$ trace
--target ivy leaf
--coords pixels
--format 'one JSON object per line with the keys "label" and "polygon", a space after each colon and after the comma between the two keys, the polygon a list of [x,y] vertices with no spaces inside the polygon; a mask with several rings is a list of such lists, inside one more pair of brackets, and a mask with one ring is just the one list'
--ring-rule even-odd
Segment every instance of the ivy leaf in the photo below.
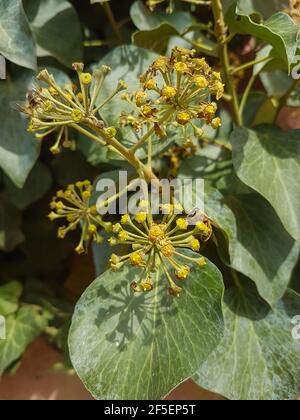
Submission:
{"label": "ivy leaf", "polygon": [[51,186],[52,182],[52,178],[51,173],[45,164],[38,162],[37,163],[30,174],[23,188],[19,189],[15,186],[9,178],[4,178],[4,183],[5,187],[4,194],[14,206],[20,210],[23,210],[35,202],[39,200],[47,193]]}
{"label": "ivy leaf", "polygon": [[2,0],[0,6],[0,31],[1,35],[0,40],[0,53],[9,60],[18,65],[35,70],[37,65],[35,50],[35,47],[29,25],[26,16],[24,12],[23,5],[21,0]]}
{"label": "ivy leaf", "polygon": [[8,252],[13,251],[17,245],[24,241],[24,237],[20,229],[22,222],[21,215],[19,211],[10,203],[5,199],[1,196],[0,205],[0,250]]}
{"label": "ivy leaf", "polygon": [[233,4],[228,11],[226,19],[228,25],[231,31],[235,33],[252,35],[273,46],[272,55],[280,59],[284,59],[286,66],[289,71],[294,60],[297,49],[297,40],[299,28],[290,16],[285,13],[279,12],[270,17],[269,19],[262,23],[258,23],[252,19],[254,17],[246,16],[236,16],[235,5]]}
{"label": "ivy leaf", "polygon": [[139,47],[148,49],[156,52],[162,54],[166,51],[170,38],[174,36],[180,36],[180,34],[174,27],[167,23],[163,23],[155,28],[151,30],[147,30],[135,32],[132,37],[132,43]]}
{"label": "ivy leaf", "polygon": [[137,0],[139,1],[134,2],[130,9],[130,16],[133,22],[137,28],[141,31],[148,31],[158,27],[164,23],[168,24],[179,32],[183,32],[192,25],[193,19],[191,14],[186,12],[178,12],[176,11],[171,14],[167,14],[163,11],[157,7],[152,13],[149,9],[141,0]]}
{"label": "ivy leaf", "polygon": [[284,298],[272,310],[254,294],[248,292],[242,295],[235,288],[226,292],[224,301],[225,337],[216,350],[211,354],[198,371],[195,379],[199,385],[233,400],[295,400],[299,395],[300,379],[300,341],[293,340],[291,319],[299,313],[300,303],[300,296],[292,291],[288,291]]}
{"label": "ivy leaf", "polygon": [[288,9],[290,4],[289,0],[273,0],[269,1],[253,0],[237,0],[237,6],[236,13],[242,15],[249,15],[258,12],[263,16],[267,18],[279,11],[286,9]]}
{"label": "ivy leaf", "polygon": [[21,296],[23,289],[21,284],[17,281],[12,281],[2,286],[0,286],[0,315],[3,316],[7,316],[17,311],[19,304],[19,299]]}
{"label": "ivy leaf", "polygon": [[[258,195],[245,192],[239,195],[232,193],[226,197],[213,188],[207,188],[205,198],[205,212],[220,228],[225,233],[226,241],[225,245],[221,236],[217,235],[220,254],[226,264],[248,277],[255,282],[261,296],[273,307],[283,295],[287,288],[299,255],[299,247],[287,233],[278,217],[268,202]],[[239,193],[242,187],[238,187]]]}
{"label": "ivy leaf", "polygon": [[14,362],[17,361],[24,352],[29,344],[37,338],[45,329],[48,324],[50,317],[49,313],[45,311],[43,312],[31,305],[23,305],[16,314],[8,316],[6,319],[6,339],[1,341],[0,342],[0,375],[2,375],[7,368]]}
{"label": "ivy leaf", "polygon": [[299,130],[284,131],[271,127],[263,127],[255,131],[244,128],[237,129],[232,133],[231,140],[233,151],[233,160],[236,172],[239,178],[246,184],[261,194],[269,201],[276,211],[286,229],[294,239],[300,240],[300,215],[299,211],[300,191],[299,183],[297,182],[300,169],[300,134]]}
{"label": "ivy leaf", "polygon": [[0,124],[1,128],[0,135],[0,166],[3,170],[18,187],[22,188],[39,155],[40,149],[40,143],[32,135],[27,132],[27,122],[24,116],[16,111],[10,106],[12,101],[24,101],[27,90],[32,86],[33,72],[26,70],[16,70],[5,82],[1,82],[0,101]]}
{"label": "ivy leaf", "polygon": [[78,61],[82,61],[83,55],[83,45],[81,25],[75,9],[68,1],[62,0],[26,0],[24,5],[30,24],[31,29],[37,43],[39,56],[47,56],[52,55],[60,62],[70,68],[72,63]]}
{"label": "ivy leaf", "polygon": [[193,268],[180,298],[175,299],[167,294],[165,277],[158,269],[155,290],[149,294],[134,295],[129,286],[132,281],[138,281],[141,273],[132,267],[125,267],[118,273],[107,271],[92,284],[79,301],[75,311],[69,337],[69,344],[72,363],[83,382],[92,394],[99,399],[161,399],[179,383],[194,374],[199,367],[219,342],[222,335],[222,323],[221,302],[223,291],[221,274],[213,264],[209,262],[204,270]]}

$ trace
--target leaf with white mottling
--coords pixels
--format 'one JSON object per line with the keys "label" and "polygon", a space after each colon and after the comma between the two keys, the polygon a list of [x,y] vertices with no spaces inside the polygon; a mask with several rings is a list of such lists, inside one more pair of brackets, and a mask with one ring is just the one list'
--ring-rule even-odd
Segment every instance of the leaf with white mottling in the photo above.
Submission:
{"label": "leaf with white mottling", "polygon": [[159,269],[155,279],[155,289],[148,294],[135,295],[130,288],[130,282],[139,280],[141,272],[131,267],[126,267],[116,273],[107,271],[92,284],[78,302],[74,315],[69,337],[70,354],[73,365],[81,379],[92,394],[99,399],[161,399],[179,383],[193,375],[219,342],[222,336],[222,325],[221,302],[223,291],[221,274],[213,264],[209,262],[204,270],[193,267],[181,295],[175,299],[167,294],[166,279]]}

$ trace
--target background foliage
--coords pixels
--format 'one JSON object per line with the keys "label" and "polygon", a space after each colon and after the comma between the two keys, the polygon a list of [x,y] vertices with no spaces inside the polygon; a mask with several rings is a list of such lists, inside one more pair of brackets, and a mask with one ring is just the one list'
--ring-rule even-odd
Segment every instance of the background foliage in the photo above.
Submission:
{"label": "background foliage", "polygon": [[[220,69],[218,44],[213,34],[212,15],[208,7],[177,1],[174,13],[165,14],[165,1],[152,13],[143,1],[110,0],[111,8],[102,0],[2,0],[0,4],[0,52],[7,60],[7,80],[0,83],[0,314],[7,318],[7,340],[0,342],[0,374],[15,368],[28,344],[42,334],[66,355],[64,369],[75,368],[90,391],[96,398],[161,398],[186,378],[191,377],[200,385],[231,399],[295,399],[300,393],[300,342],[292,338],[292,317],[300,314],[299,251],[300,229],[300,129],[282,130],[276,123],[283,107],[300,107],[300,86],[290,75],[299,51],[297,14],[288,1],[223,0],[226,24],[233,36],[230,45],[230,58],[235,67],[227,93],[235,86],[241,106],[239,114],[224,101],[220,109],[223,125],[216,134],[208,131],[202,142],[194,141],[195,151],[185,154],[182,139],[177,132],[171,133],[167,142],[155,144],[153,151],[156,173],[167,177],[175,173],[180,177],[204,177],[206,181],[206,212],[217,225],[213,241],[203,251],[211,262],[203,272],[194,270],[182,298],[175,303],[158,290],[152,295],[133,297],[128,286],[136,274],[129,269],[114,275],[107,271],[108,256],[106,246],[96,246],[78,263],[72,254],[77,238],[75,234],[63,242],[56,238],[56,228],[47,220],[48,204],[54,192],[69,183],[86,178],[94,180],[99,176],[115,177],[119,168],[128,167],[98,145],[78,136],[76,151],[64,151],[54,158],[48,151],[48,139],[42,144],[26,131],[27,121],[10,105],[23,100],[38,68],[49,66],[62,82],[72,78],[71,63],[84,60],[91,69],[100,63],[110,65],[113,70],[104,87],[104,93],[121,78],[134,90],[139,76],[159,54],[167,54],[175,44],[196,49],[199,55],[205,55],[211,64]],[[117,97],[109,105],[102,116],[109,125],[115,125],[125,105]],[[96,276],[100,276],[83,295],[75,311],[70,337],[71,365],[67,343],[67,337],[75,302]],[[94,267],[73,277],[74,265]],[[135,139],[120,131],[124,144],[130,145]],[[253,72],[244,64],[256,60]]]}

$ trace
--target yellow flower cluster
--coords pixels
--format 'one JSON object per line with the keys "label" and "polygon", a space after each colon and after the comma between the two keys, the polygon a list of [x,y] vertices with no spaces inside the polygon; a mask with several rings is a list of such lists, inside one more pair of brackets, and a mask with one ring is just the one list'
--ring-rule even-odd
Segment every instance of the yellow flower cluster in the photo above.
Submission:
{"label": "yellow flower cluster", "polygon": [[146,73],[141,76],[141,89],[132,95],[124,94],[123,98],[133,107],[133,112],[129,115],[122,115],[121,123],[129,125],[137,132],[145,126],[153,125],[155,134],[162,138],[166,136],[166,128],[175,122],[180,126],[184,128],[191,126],[196,137],[202,137],[203,133],[201,126],[205,123],[211,125],[215,130],[221,126],[221,119],[216,116],[217,106],[215,102],[211,102],[210,98],[213,96],[218,100],[224,95],[224,86],[222,82],[220,73],[213,71],[204,58],[195,58],[195,50],[189,50],[175,46],[170,57],[160,56],[150,67]]}
{"label": "yellow flower cluster", "polygon": [[182,288],[176,284],[176,280],[181,281],[186,280],[190,272],[191,263],[203,267],[207,264],[204,256],[192,257],[182,253],[181,249],[188,249],[198,253],[201,248],[201,242],[207,241],[212,235],[212,225],[206,217],[193,228],[189,226],[188,218],[178,216],[178,211],[182,211],[181,205],[162,205],[162,215],[159,221],[153,219],[153,217],[149,212],[149,204],[146,202],[140,204],[140,209],[145,210],[138,213],[133,217],[127,214],[123,216],[121,222],[114,225],[113,230],[116,236],[111,237],[109,241],[111,246],[122,244],[130,245],[133,251],[128,254],[123,256],[113,254],[110,261],[113,270],[119,270],[126,262],[135,267],[140,267],[142,270],[140,282],[131,284],[132,289],[136,292],[142,292],[151,291],[154,287],[153,278],[153,274],[160,266],[164,272],[168,281],[170,294],[176,296],[180,294]]}
{"label": "yellow flower cluster", "polygon": [[57,82],[54,76],[49,73],[47,69],[42,70],[37,76],[39,83],[35,89],[29,92],[27,96],[27,102],[23,110],[30,118],[30,122],[28,127],[28,131],[37,133],[35,138],[42,139],[51,134],[56,134],[56,142],[50,149],[53,154],[58,154],[62,147],[71,148],[75,148],[75,141],[70,139],[70,128],[79,129],[78,125],[94,126],[100,128],[104,128],[104,123],[96,118],[97,113],[118,93],[127,88],[125,82],[120,81],[113,92],[102,104],[97,106],[96,102],[98,98],[105,79],[112,69],[106,66],[101,66],[101,68],[94,70],[93,74],[84,71],[84,65],[81,63],[74,63],[73,68],[77,72],[79,81],[80,88],[72,84],[61,87]]}
{"label": "yellow flower cluster", "polygon": [[56,195],[53,199],[50,205],[52,211],[51,212],[48,217],[52,221],[59,219],[65,219],[68,224],[63,226],[58,229],[58,237],[62,239],[66,236],[69,231],[73,231],[80,227],[82,231],[80,240],[75,252],[79,254],[86,252],[91,238],[100,244],[104,240],[98,233],[99,228],[103,228],[107,231],[111,231],[112,225],[110,222],[104,222],[97,212],[96,206],[90,205],[90,203],[92,188],[90,181],[79,181],[74,185],[69,185],[66,191],[58,191]]}

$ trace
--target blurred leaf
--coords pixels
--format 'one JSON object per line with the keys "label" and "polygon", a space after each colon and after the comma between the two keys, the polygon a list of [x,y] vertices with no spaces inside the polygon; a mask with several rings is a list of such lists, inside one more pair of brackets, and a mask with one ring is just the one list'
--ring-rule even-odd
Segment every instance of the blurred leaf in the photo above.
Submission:
{"label": "blurred leaf", "polygon": [[6,319],[6,339],[1,341],[0,342],[0,375],[2,375],[7,368],[14,362],[17,361],[24,352],[29,344],[37,338],[46,328],[51,317],[47,311],[42,311],[31,305],[23,305],[16,314],[8,316]]}
{"label": "blurred leaf", "polygon": [[22,189],[18,189],[12,182],[9,178],[4,178],[5,189],[4,194],[14,206],[20,210],[23,210],[35,202],[39,200],[47,193],[51,186],[52,182],[52,178],[51,173],[46,165],[38,161],[37,163],[29,175],[25,184]]}
{"label": "blurred leaf", "polygon": [[1,30],[0,45],[0,53],[10,61],[24,67],[35,70],[37,64],[35,51],[35,47],[32,36],[26,16],[24,12],[23,5],[21,0],[2,0],[0,4],[0,26]]}
{"label": "blurred leaf", "polygon": [[178,31],[174,27],[167,23],[163,23],[154,29],[135,32],[132,37],[133,44],[139,47],[148,49],[156,52],[162,54],[166,51],[170,38],[174,36],[180,35]]}
{"label": "blurred leaf", "polygon": [[297,49],[297,39],[299,28],[289,15],[285,13],[279,12],[272,16],[264,22],[257,23],[254,19],[254,16],[240,16],[236,17],[235,10],[235,5],[233,5],[228,12],[226,20],[231,31],[235,33],[252,35],[273,46],[272,55],[285,61],[286,67],[289,71],[294,60]]}
{"label": "blurred leaf", "polygon": [[8,252],[13,251],[17,245],[23,242],[24,238],[23,234],[20,229],[22,222],[21,217],[21,213],[11,204],[6,200],[2,196],[0,200],[0,250]]}
{"label": "blurred leaf", "polygon": [[137,28],[141,31],[148,31],[158,27],[163,23],[167,23],[179,32],[183,32],[189,28],[193,24],[193,19],[191,14],[186,12],[175,12],[171,14],[167,14],[163,11],[158,8],[151,12],[147,6],[140,0],[134,2],[130,9],[130,16],[133,22]]}
{"label": "blurred leaf", "polygon": [[290,3],[289,0],[269,0],[265,1],[259,0],[237,0],[237,6],[236,13],[242,15],[250,15],[256,12],[260,13],[266,18],[267,18],[279,11],[281,11],[289,8]]}
{"label": "blurred leaf", "polygon": [[194,378],[199,385],[233,400],[295,400],[299,397],[300,377],[300,341],[294,340],[291,333],[292,329],[291,319],[299,313],[300,303],[300,296],[292,291],[288,291],[284,298],[271,310],[262,300],[252,293],[242,293],[236,289],[226,291],[224,302],[225,336],[222,342],[203,364]]}
{"label": "blurred leaf", "polygon": [[231,137],[231,141],[233,148],[233,159],[236,172],[239,178],[246,184],[262,195],[269,201],[276,211],[285,227],[292,237],[298,241],[300,238],[300,215],[299,211],[300,193],[300,186],[298,181],[300,170],[300,130],[282,131],[274,127],[263,127],[254,131],[244,128],[235,129]]}
{"label": "blurred leaf", "polygon": [[278,111],[279,109],[280,103],[278,99],[273,97],[270,97],[264,102],[258,110],[257,113],[253,122],[253,127],[264,124],[270,124],[274,123],[278,115]]}
{"label": "blurred leaf", "polygon": [[13,72],[6,81],[1,81],[0,102],[0,124],[1,128],[0,135],[0,165],[4,171],[19,188],[22,188],[40,153],[40,142],[35,139],[33,135],[27,132],[27,122],[24,115],[12,109],[11,105],[13,101],[17,101],[21,102],[25,100],[26,92],[32,85],[33,73],[27,70],[22,70],[18,69]]}
{"label": "blurred leaf", "polygon": [[190,276],[180,297],[175,299],[167,294],[164,274],[158,269],[155,282],[156,286],[154,291],[146,294],[134,295],[130,288],[130,282],[139,280],[141,273],[135,269],[126,266],[118,273],[107,271],[93,283],[81,298],[75,311],[69,337],[70,354],[73,365],[89,391],[98,399],[161,399],[179,383],[191,376],[204,361],[220,341],[222,334],[222,323],[221,302],[223,291],[221,274],[213,264],[209,262],[204,270],[193,267]]}
{"label": "blurred leaf", "polygon": [[271,72],[264,72],[260,74],[261,81],[269,96],[280,98],[284,96],[288,91],[291,86],[295,81],[285,72],[280,70],[276,70]]}
{"label": "blurred leaf", "polygon": [[21,284],[17,281],[12,281],[8,283],[0,286],[0,316],[7,316],[17,311],[19,304],[19,300],[22,294],[23,288]]}
{"label": "blurred leaf", "polygon": [[[61,154],[56,157],[52,162],[52,166],[55,176],[57,182],[60,186],[65,187],[80,180],[84,180],[89,179],[93,173],[93,167],[88,164],[85,159],[83,155],[77,151],[73,152],[74,151],[64,150]],[[86,139],[87,142],[91,140]]]}
{"label": "blurred leaf", "polygon": [[76,12],[72,5],[67,0],[26,0],[24,4],[27,15],[30,23],[31,29],[38,45],[38,55],[42,56],[53,55],[59,62],[71,68],[72,63],[78,61],[82,61],[83,55],[83,45],[81,25]]}

